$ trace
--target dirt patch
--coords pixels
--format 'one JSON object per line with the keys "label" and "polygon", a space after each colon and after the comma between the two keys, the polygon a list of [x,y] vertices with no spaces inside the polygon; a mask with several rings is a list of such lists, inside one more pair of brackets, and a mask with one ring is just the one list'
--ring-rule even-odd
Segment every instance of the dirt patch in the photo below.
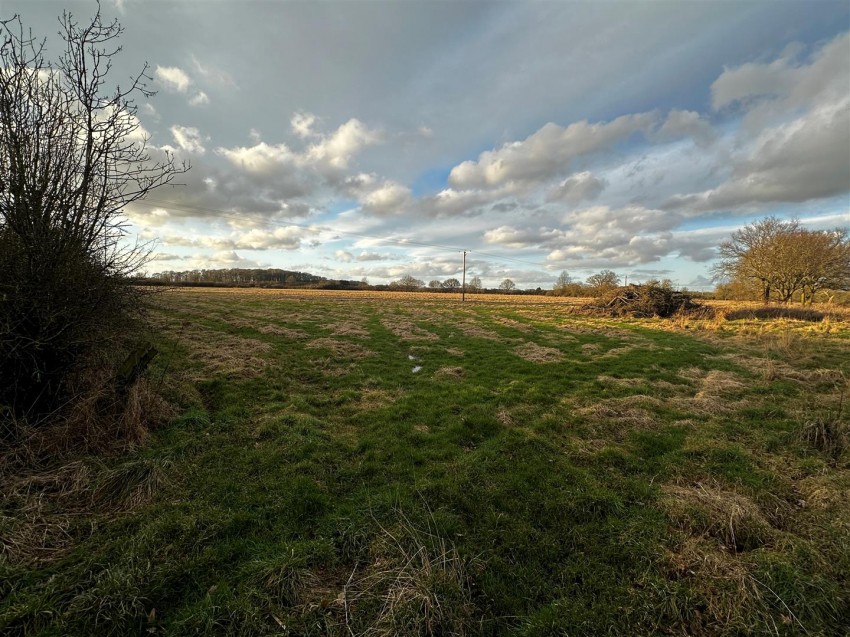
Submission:
{"label": "dirt patch", "polygon": [[461,378],[465,375],[464,369],[461,367],[446,366],[439,369],[434,373],[435,376]]}
{"label": "dirt patch", "polygon": [[457,348],[447,348],[445,352],[452,356],[461,357],[465,356],[465,352],[464,351]]}
{"label": "dirt patch", "polygon": [[554,363],[564,361],[564,354],[559,350],[554,348],[542,346],[534,342],[528,341],[517,347],[512,351],[519,357],[527,361],[537,363]]}

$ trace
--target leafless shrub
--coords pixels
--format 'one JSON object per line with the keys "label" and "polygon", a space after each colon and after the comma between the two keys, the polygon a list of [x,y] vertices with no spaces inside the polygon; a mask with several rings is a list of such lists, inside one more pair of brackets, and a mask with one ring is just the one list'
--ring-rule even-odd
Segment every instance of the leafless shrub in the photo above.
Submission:
{"label": "leafless shrub", "polygon": [[65,48],[54,62],[45,58],[46,42],[30,36],[17,17],[0,22],[0,75],[0,400],[5,440],[15,439],[29,427],[43,426],[71,409],[81,398],[74,386],[74,378],[86,374],[85,364],[100,364],[96,353],[123,348],[141,312],[141,292],[127,283],[146,258],[145,247],[125,245],[124,207],[170,181],[186,167],[177,166],[170,155],[151,157],[136,114],[135,97],[148,98],[146,67],[121,88],[107,84],[123,28],[116,22],[103,23],[99,9],[90,22],[80,24],[67,12],[59,19]]}

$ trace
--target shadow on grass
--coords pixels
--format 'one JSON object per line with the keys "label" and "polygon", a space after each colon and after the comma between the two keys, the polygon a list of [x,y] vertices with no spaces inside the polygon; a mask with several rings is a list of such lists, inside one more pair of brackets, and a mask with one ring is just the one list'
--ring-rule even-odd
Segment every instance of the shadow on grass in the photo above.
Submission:
{"label": "shadow on grass", "polygon": [[812,322],[821,322],[825,318],[826,314],[820,311],[809,308],[793,307],[782,307],[764,306],[766,307],[742,309],[726,312],[725,316],[726,320],[730,321],[744,319],[788,319]]}

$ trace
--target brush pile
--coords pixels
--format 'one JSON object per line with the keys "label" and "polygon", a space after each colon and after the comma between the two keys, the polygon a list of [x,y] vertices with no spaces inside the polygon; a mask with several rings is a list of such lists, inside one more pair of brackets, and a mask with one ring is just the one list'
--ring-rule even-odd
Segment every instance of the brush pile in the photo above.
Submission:
{"label": "brush pile", "polygon": [[628,316],[639,318],[649,318],[653,317],[668,318],[678,313],[691,312],[704,309],[701,305],[694,302],[689,294],[674,289],[669,285],[652,281],[641,285],[633,285],[617,288],[588,306],[586,308],[617,317]]}

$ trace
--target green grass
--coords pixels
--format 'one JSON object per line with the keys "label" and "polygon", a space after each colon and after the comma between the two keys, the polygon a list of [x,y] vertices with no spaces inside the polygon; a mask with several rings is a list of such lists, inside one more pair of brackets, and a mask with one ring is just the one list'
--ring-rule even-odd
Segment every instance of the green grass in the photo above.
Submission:
{"label": "green grass", "polygon": [[[686,330],[671,322],[596,319],[571,315],[557,304],[487,304],[403,299],[291,298],[263,294],[181,293],[164,297],[156,314],[162,353],[148,379],[180,409],[180,415],[131,455],[92,463],[85,492],[97,494],[74,508],[44,485],[5,494],[0,511],[0,633],[12,635],[353,635],[843,635],[850,615],[850,516],[846,499],[850,476],[845,439],[846,415],[838,410],[850,356],[846,331],[801,332],[778,348],[772,334]],[[62,546],[40,545],[45,536],[25,533],[38,493],[44,530],[62,523]]]}

